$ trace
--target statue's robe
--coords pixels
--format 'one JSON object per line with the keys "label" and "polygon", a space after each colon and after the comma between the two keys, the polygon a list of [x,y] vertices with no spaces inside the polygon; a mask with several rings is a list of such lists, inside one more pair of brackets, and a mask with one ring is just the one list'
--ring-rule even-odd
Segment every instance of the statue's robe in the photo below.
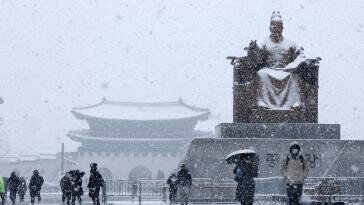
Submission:
{"label": "statue's robe", "polygon": [[[275,110],[287,110],[304,107],[301,97],[297,74],[293,72],[300,62],[304,61],[303,49],[299,47],[293,42],[285,38],[279,43],[272,42],[270,38],[267,38],[262,44],[271,54],[268,66],[261,69],[257,72],[259,85],[257,100],[257,106]],[[298,55],[293,62],[287,61],[287,54],[290,48],[294,50]]]}

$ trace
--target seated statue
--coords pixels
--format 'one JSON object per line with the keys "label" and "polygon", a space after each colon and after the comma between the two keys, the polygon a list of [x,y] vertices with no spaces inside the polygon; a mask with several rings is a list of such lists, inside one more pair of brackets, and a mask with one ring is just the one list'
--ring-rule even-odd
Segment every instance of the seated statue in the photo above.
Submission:
{"label": "seated statue", "polygon": [[[304,110],[309,109],[307,103],[308,97],[307,88],[302,88],[302,86],[317,85],[318,77],[318,63],[321,58],[316,58],[310,59],[305,57],[303,53],[303,49],[282,35],[283,29],[283,23],[282,18],[279,12],[273,12],[270,22],[270,36],[262,42],[259,47],[256,41],[251,41],[249,45],[245,50],[247,50],[247,56],[243,57],[228,57],[235,68],[234,75],[234,86],[253,84],[255,89],[254,96],[249,97],[255,99],[254,105],[250,108],[268,110]],[[245,102],[243,106],[248,106]]]}

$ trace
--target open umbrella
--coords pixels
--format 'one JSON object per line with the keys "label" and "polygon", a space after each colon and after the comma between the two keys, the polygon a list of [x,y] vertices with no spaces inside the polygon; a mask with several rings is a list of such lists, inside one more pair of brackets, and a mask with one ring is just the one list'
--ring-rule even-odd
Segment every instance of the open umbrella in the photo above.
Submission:
{"label": "open umbrella", "polygon": [[255,156],[256,154],[257,153],[253,150],[249,149],[241,149],[243,150],[238,150],[231,153],[227,155],[228,156],[224,159],[226,160],[228,164],[237,163],[242,157],[247,156]]}

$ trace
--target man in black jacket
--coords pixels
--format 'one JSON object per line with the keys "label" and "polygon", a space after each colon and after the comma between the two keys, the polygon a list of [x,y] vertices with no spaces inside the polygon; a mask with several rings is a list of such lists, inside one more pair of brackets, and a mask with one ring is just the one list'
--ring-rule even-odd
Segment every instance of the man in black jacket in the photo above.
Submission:
{"label": "man in black jacket", "polygon": [[39,198],[38,199],[38,203],[40,203],[41,199],[40,193],[42,185],[43,185],[44,181],[42,176],[40,176],[38,170],[34,170],[31,178],[29,183],[29,187],[31,200],[31,204],[34,204],[35,200],[35,197]]}
{"label": "man in black jacket", "polygon": [[15,204],[17,191],[20,184],[20,182],[19,178],[14,171],[11,174],[11,175],[8,180],[8,187],[10,191],[10,198],[11,200],[13,205]]}
{"label": "man in black jacket", "polygon": [[178,192],[180,197],[181,203],[181,205],[188,205],[192,183],[192,177],[187,168],[185,164],[181,164],[180,169],[177,174],[177,178]]}
{"label": "man in black jacket", "polygon": [[177,177],[175,173],[172,173],[170,177],[168,178],[167,183],[169,186],[169,195],[170,205],[175,204],[177,191]]}
{"label": "man in black jacket", "polygon": [[97,164],[95,163],[91,163],[90,166],[90,173],[89,182],[87,187],[89,188],[89,196],[90,196],[92,200],[94,205],[100,205],[99,195],[100,189],[102,186],[104,190],[104,181],[101,175],[97,170]]}
{"label": "man in black jacket", "polygon": [[75,205],[76,198],[77,199],[80,205],[82,204],[82,200],[81,196],[83,195],[82,181],[82,178],[84,175],[86,173],[79,170],[72,170],[71,175],[71,191],[72,189],[71,199],[72,205]]}
{"label": "man in black jacket", "polygon": [[62,201],[64,205],[65,201],[67,204],[68,205],[70,204],[71,192],[72,192],[71,187],[71,176],[69,172],[68,172],[61,178],[60,183],[60,185],[62,193]]}

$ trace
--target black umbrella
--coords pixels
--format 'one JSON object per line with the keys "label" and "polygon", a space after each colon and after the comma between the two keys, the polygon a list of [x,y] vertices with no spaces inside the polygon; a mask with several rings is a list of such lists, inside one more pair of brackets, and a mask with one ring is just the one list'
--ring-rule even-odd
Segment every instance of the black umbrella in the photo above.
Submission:
{"label": "black umbrella", "polygon": [[249,149],[245,149],[241,150],[238,150],[231,153],[227,155],[228,156],[224,159],[226,160],[228,164],[236,163],[240,161],[239,160],[243,157],[248,156],[255,156],[256,154],[257,153],[253,150]]}

